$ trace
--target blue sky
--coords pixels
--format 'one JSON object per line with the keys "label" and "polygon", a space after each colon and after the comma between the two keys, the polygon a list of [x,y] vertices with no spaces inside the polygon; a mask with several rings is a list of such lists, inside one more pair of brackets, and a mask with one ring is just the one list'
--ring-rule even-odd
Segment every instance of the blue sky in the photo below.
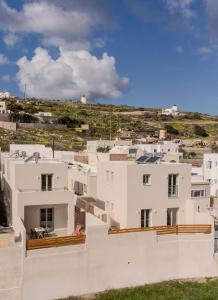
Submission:
{"label": "blue sky", "polygon": [[26,85],[27,95],[45,98],[77,99],[80,95],[85,94],[90,99],[107,103],[128,104],[147,107],[166,107],[176,103],[185,111],[199,111],[218,115],[218,0],[210,0],[90,0],[38,0],[32,1],[0,0],[0,89],[9,91],[13,94],[22,96]]}

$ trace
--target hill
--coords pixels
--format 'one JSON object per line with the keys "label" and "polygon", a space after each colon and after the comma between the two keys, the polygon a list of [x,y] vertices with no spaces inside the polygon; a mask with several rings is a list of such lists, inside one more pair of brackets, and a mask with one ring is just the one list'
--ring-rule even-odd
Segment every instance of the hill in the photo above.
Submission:
{"label": "hill", "polygon": [[[24,122],[51,122],[55,124],[63,124],[67,126],[67,129],[60,130],[54,129],[19,129],[15,132],[11,132],[1,129],[0,132],[0,145],[4,151],[10,143],[41,143],[47,145],[51,145],[51,135],[55,136],[56,144],[57,149],[74,150],[83,150],[87,139],[108,139],[117,137],[118,132],[127,131],[132,131],[136,137],[151,132],[157,136],[160,129],[166,128],[171,138],[188,139],[205,139],[209,141],[216,139],[218,135],[218,117],[194,112],[189,112],[177,117],[163,116],[160,109],[136,107],[124,105],[120,106],[116,105],[107,105],[96,103],[86,104],[58,101],[51,100],[47,101],[32,99],[23,100],[18,98],[7,100],[7,107],[11,110],[10,121],[14,120]],[[52,112],[53,118],[38,118],[33,115],[38,112]],[[82,124],[88,125],[89,129],[85,130],[80,129]]]}

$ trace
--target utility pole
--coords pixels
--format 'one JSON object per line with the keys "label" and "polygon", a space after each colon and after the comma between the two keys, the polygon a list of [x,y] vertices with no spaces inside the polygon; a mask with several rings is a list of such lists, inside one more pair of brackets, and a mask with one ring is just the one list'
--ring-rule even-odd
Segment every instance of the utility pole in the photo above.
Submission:
{"label": "utility pole", "polygon": [[24,100],[26,100],[26,85],[25,83],[24,90]]}
{"label": "utility pole", "polygon": [[110,141],[112,138],[112,108],[111,106],[110,119]]}
{"label": "utility pole", "polygon": [[54,156],[55,152],[55,137],[53,134],[52,139],[52,147],[53,159],[55,155]]}

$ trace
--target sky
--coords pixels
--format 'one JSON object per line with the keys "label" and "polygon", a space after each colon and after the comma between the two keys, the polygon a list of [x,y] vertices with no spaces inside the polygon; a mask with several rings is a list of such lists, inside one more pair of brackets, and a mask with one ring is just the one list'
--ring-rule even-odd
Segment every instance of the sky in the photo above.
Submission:
{"label": "sky", "polygon": [[218,114],[218,0],[40,0],[0,0],[0,90],[9,91],[14,95],[23,96],[25,89],[27,96],[46,99],[59,99],[74,100],[79,99],[84,93],[90,101],[118,104],[125,104],[143,107],[168,107],[176,103],[183,111],[196,111],[213,114]]}

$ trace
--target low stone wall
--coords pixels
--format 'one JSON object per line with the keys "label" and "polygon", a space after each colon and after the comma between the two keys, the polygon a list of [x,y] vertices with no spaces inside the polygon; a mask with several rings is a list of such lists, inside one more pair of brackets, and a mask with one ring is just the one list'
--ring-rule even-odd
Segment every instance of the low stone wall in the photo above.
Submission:
{"label": "low stone wall", "polygon": [[0,128],[1,128],[8,130],[15,131],[17,130],[17,124],[12,122],[10,122],[0,121]]}
{"label": "low stone wall", "polygon": [[9,121],[9,114],[1,114],[0,112],[0,121],[10,122]]}
{"label": "low stone wall", "polygon": [[18,128],[23,129],[50,129],[63,130],[67,129],[67,126],[63,124],[49,124],[33,123],[17,123]]}
{"label": "low stone wall", "polygon": [[8,130],[16,131],[18,129],[43,129],[60,130],[66,130],[67,128],[67,126],[63,124],[50,124],[32,123],[20,123],[10,122],[0,121],[0,128],[2,128]]}

